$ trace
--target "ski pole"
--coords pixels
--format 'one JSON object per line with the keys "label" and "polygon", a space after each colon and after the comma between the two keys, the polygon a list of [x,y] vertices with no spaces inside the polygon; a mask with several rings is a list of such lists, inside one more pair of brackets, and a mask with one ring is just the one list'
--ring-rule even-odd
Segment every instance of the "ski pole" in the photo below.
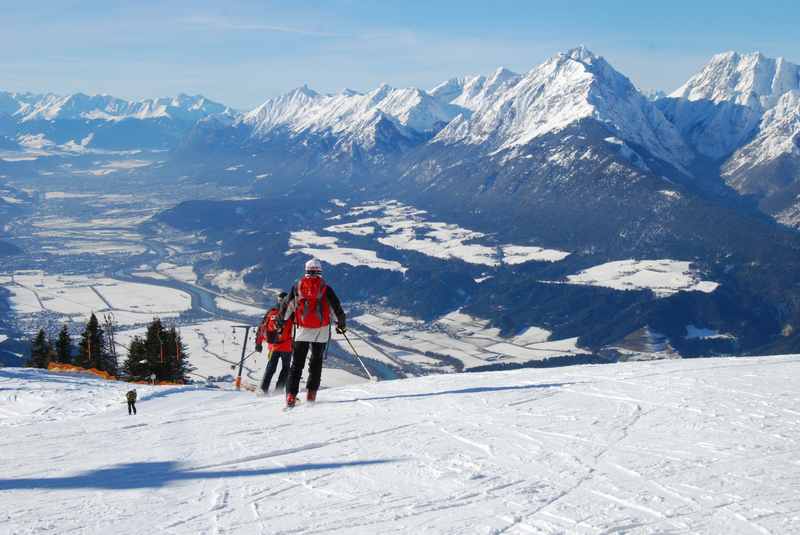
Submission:
{"label": "ski pole", "polygon": [[363,368],[367,375],[370,381],[377,381],[377,379],[371,374],[361,358],[353,345],[347,336],[345,332],[340,332],[349,345],[353,353]]}
{"label": "ski pole", "polygon": [[326,343],[325,350],[323,356],[323,360],[324,362],[327,358],[328,351],[330,344],[332,340],[332,329],[330,323],[329,326],[328,340]]}
{"label": "ski pole", "polygon": [[[258,353],[255,351],[253,351],[246,356],[245,355],[244,359],[241,361],[243,365],[245,361],[246,362],[253,356]],[[238,364],[234,363],[235,364],[231,364],[231,369],[234,370],[237,368]]]}
{"label": "ski pole", "polygon": [[362,336],[356,331],[352,329],[349,329],[355,336],[363,342],[368,345],[381,354],[386,357],[391,361],[395,361],[394,357],[388,354],[379,347],[369,341]]}

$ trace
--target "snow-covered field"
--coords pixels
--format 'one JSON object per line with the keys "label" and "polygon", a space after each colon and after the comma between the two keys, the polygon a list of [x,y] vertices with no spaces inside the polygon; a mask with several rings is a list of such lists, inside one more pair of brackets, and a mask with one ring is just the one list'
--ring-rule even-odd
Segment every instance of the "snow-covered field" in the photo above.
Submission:
{"label": "snow-covered field", "polygon": [[[398,262],[379,258],[375,251],[337,246],[338,238],[320,236],[312,231],[291,232],[289,243],[290,248],[285,255],[290,255],[300,253],[311,257],[315,257],[326,263],[333,265],[344,264],[354,266],[364,266],[376,269],[383,269],[393,271],[405,272],[406,268]],[[347,232],[357,233],[354,228]]]}
{"label": "snow-covered field", "polygon": [[[486,234],[468,229],[449,223],[429,220],[427,212],[393,200],[376,203],[371,203],[353,207],[346,212],[332,217],[338,223],[325,228],[328,232],[367,236],[374,235],[379,228],[381,235],[376,239],[380,244],[401,250],[413,251],[444,260],[458,259],[468,263],[495,267],[504,263],[512,265],[533,261],[553,262],[562,260],[571,253],[538,247],[507,244],[499,246],[485,243]],[[316,235],[317,241],[331,239]],[[336,243],[335,237],[329,247]],[[290,247],[295,247],[290,240]]]}
{"label": "snow-covered field", "polygon": [[118,323],[122,325],[132,325],[146,323],[155,315],[163,317],[174,317],[191,308],[191,297],[183,291],[158,286],[120,281],[108,278],[77,275],[54,275],[39,271],[21,271],[6,275],[0,275],[0,284],[11,292],[10,304],[15,313],[22,316],[50,313],[56,314],[66,321],[78,317],[84,319],[91,313],[113,312]]}
{"label": "snow-covered field", "polygon": [[646,289],[651,289],[656,296],[663,297],[682,291],[698,291],[706,293],[711,293],[719,286],[716,282],[701,280],[699,274],[691,268],[691,262],[666,259],[660,260],[628,260],[616,261],[592,267],[577,274],[571,275],[567,278],[568,283],[573,284],[608,287],[619,290]]}
{"label": "snow-covered field", "polygon": [[283,414],[280,399],[230,391],[175,387],[140,387],[139,416],[129,418],[122,403],[125,385],[16,369],[0,369],[1,424],[0,489],[3,504],[0,522],[4,532],[155,533],[638,533],[790,534],[800,532],[800,357],[698,359],[436,376],[323,390],[318,404]]}
{"label": "snow-covered field", "polygon": [[215,302],[216,306],[223,310],[239,314],[256,318],[260,318],[264,316],[265,309],[236,301],[222,297],[216,297]]}
{"label": "snow-covered field", "polygon": [[188,265],[184,266],[180,266],[173,264],[164,262],[155,267],[157,272],[172,278],[185,282],[193,284],[197,282],[197,276],[194,270],[193,266]]}
{"label": "snow-covered field", "polygon": [[461,362],[465,369],[497,364],[520,364],[560,356],[583,354],[588,352],[577,347],[577,339],[550,340],[550,331],[536,327],[530,327],[515,337],[501,337],[499,329],[490,327],[488,321],[475,318],[460,312],[454,312],[428,324],[419,320],[387,311],[383,312],[376,311],[352,318],[356,326],[363,326],[376,333],[371,339],[372,347],[355,337],[352,340],[360,354],[390,364],[414,363],[428,372],[454,371],[452,366],[442,366],[441,362],[427,354],[442,355]]}

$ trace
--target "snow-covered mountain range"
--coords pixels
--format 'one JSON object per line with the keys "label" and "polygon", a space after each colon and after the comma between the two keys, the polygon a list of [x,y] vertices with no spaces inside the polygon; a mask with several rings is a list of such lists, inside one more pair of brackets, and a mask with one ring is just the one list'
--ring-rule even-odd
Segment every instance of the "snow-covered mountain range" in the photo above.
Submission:
{"label": "snow-covered mountain range", "polygon": [[96,148],[136,149],[141,148],[169,148],[199,120],[213,114],[234,114],[230,108],[199,95],[194,96],[182,94],[177,96],[133,101],[118,98],[108,95],[88,95],[81,93],[66,95],[0,92],[0,135],[6,139],[5,145],[15,142],[25,147],[25,139],[31,136],[43,136],[49,145],[74,144]]}
{"label": "snow-covered mountain range", "polygon": [[[179,148],[183,157],[223,163],[218,155],[259,154],[273,176],[394,177],[411,169],[435,174],[437,166],[513,148],[520,148],[589,120],[608,130],[607,142],[616,145],[616,153],[638,170],[675,180],[683,184],[715,182],[757,199],[762,210],[789,226],[800,225],[800,103],[800,67],[786,60],[768,58],[759,53],[743,54],[728,52],[714,56],[706,66],[668,96],[644,94],[602,58],[581,47],[558,54],[522,75],[501,67],[489,75],[454,77],[427,91],[419,88],[392,88],[385,84],[365,93],[349,90],[327,96],[305,86],[268,100],[251,111],[241,113],[201,96],[180,95],[176,97],[131,101],[104,95],[65,95],[0,92],[0,146],[11,149],[29,136],[42,135],[56,145],[67,144],[104,148]],[[568,149],[555,158],[569,167]]]}
{"label": "snow-covered mountain range", "polygon": [[795,227],[800,225],[800,205],[797,200],[800,187],[800,67],[782,58],[772,59],[759,53],[745,54],[728,52],[716,56],[697,74],[666,98],[659,101],[659,105],[678,128],[698,154],[716,162],[724,181],[741,194],[755,196],[763,210],[781,222]]}
{"label": "snow-covered mountain range", "polygon": [[79,119],[117,121],[128,119],[151,119],[164,117],[183,120],[195,121],[212,114],[230,112],[229,108],[199,95],[180,94],[176,97],[159,98],[136,101],[125,100],[108,95],[88,95],[81,93],[66,95],[0,92],[0,113],[4,113],[16,118],[23,122],[38,120]]}
{"label": "snow-covered mountain range", "polygon": [[[509,332],[526,325],[543,325],[564,338],[580,336],[585,348],[605,348],[639,331],[666,335],[673,347],[695,354],[685,323],[732,335],[704,352],[800,348],[800,297],[785,289],[800,287],[800,235],[782,225],[800,226],[800,76],[796,65],[755,54],[722,53],[670,96],[646,95],[606,60],[581,46],[556,55],[522,75],[502,68],[487,75],[451,78],[429,90],[381,86],[366,92],[348,90],[324,95],[304,85],[242,114],[199,98],[124,104],[110,97],[42,98],[0,95],[0,134],[18,143],[60,143],[92,147],[173,149],[161,165],[141,170],[149,178],[247,185],[261,200],[184,203],[158,217],[160,223],[204,236],[222,251],[217,269],[247,272],[256,286],[291,284],[291,260],[294,254],[323,254],[336,261],[338,288],[367,299],[379,298],[417,317],[434,317],[464,306],[477,317],[493,318]],[[628,283],[638,275],[626,272],[626,266],[681,266],[711,282],[707,292],[688,291],[662,298]],[[613,293],[561,284],[598,266],[615,265]],[[556,261],[508,261],[506,251],[557,251],[568,255]],[[342,205],[387,211],[408,210],[399,221],[386,214],[367,217]],[[362,284],[365,269],[375,287]],[[283,253],[285,262],[275,262],[274,251]]]}
{"label": "snow-covered mountain range", "polygon": [[[460,160],[516,148],[519,155],[521,148],[589,121],[607,130],[606,142],[616,145],[616,153],[636,169],[687,184],[717,183],[748,196],[754,195],[764,211],[789,225],[800,224],[791,214],[800,213],[794,197],[800,192],[800,127],[800,69],[782,58],[771,59],[757,53],[743,55],[732,52],[716,55],[702,70],[669,96],[645,95],[604,59],[581,47],[557,55],[523,75],[501,68],[489,75],[452,78],[427,91],[413,88],[393,89],[385,85],[365,94],[349,90],[335,95],[320,95],[306,86],[267,101],[252,111],[227,121],[205,120],[184,145],[190,155],[218,150],[262,153],[276,174],[384,177],[423,170],[429,175]],[[266,157],[271,152],[296,154],[291,170],[278,158]],[[565,148],[560,156],[562,167],[571,161]]]}

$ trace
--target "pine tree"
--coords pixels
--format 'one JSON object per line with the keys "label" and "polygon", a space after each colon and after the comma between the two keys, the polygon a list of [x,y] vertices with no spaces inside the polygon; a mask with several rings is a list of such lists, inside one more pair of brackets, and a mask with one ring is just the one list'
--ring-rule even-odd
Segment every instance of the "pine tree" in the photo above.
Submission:
{"label": "pine tree", "polygon": [[168,373],[170,378],[169,380],[175,382],[184,383],[189,379],[188,374],[195,369],[190,365],[188,352],[180,334],[173,324],[166,333],[166,342],[168,349],[169,360]]}
{"label": "pine tree", "polygon": [[129,343],[128,354],[123,366],[123,370],[126,376],[133,380],[149,380],[153,373],[158,381],[184,382],[188,379],[188,375],[193,369],[188,361],[189,355],[180,335],[175,326],[166,328],[159,318],[155,318],[148,326],[144,337],[137,336]]}
{"label": "pine tree", "polygon": [[27,366],[39,368],[47,368],[51,357],[51,346],[44,329],[40,329],[31,344],[31,355]]}
{"label": "pine tree", "polygon": [[148,326],[144,340],[146,356],[151,374],[154,373],[157,381],[169,381],[168,364],[168,358],[166,354],[166,349],[165,330],[160,318],[155,318]]}
{"label": "pine tree", "polygon": [[56,362],[68,364],[72,363],[72,340],[66,324],[64,324],[59,334],[55,346],[55,354],[54,358]]}
{"label": "pine tree", "polygon": [[137,335],[131,341],[129,345],[127,358],[123,365],[123,371],[129,380],[147,380],[152,372],[150,368],[150,363],[147,357],[145,342],[141,337]]}
{"label": "pine tree", "polygon": [[85,368],[95,368],[102,371],[117,371],[115,370],[109,370],[109,359],[107,354],[103,331],[94,313],[93,312],[82,335],[76,364]]}

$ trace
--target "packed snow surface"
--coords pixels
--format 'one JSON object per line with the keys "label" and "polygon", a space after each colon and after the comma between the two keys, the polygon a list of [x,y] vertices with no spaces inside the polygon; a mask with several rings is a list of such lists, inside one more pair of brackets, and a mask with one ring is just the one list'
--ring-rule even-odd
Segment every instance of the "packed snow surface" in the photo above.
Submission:
{"label": "packed snow surface", "polygon": [[607,287],[621,290],[651,289],[658,297],[665,297],[681,291],[698,291],[706,293],[711,293],[718,287],[718,283],[700,280],[698,273],[691,268],[691,262],[666,259],[660,260],[629,260],[615,261],[592,267],[581,272],[567,277],[567,283],[576,284]]}
{"label": "packed snow surface", "polygon": [[800,529],[800,437],[799,358],[789,356],[768,358],[700,359],[437,376],[322,390],[315,407],[301,405],[289,414],[281,412],[281,400],[231,391],[184,387],[140,387],[139,416],[129,417],[122,402],[127,385],[72,375],[63,376],[22,369],[0,369],[3,435],[0,439],[4,531],[24,534],[55,528],[60,532],[105,533],[653,533],[797,533]]}

